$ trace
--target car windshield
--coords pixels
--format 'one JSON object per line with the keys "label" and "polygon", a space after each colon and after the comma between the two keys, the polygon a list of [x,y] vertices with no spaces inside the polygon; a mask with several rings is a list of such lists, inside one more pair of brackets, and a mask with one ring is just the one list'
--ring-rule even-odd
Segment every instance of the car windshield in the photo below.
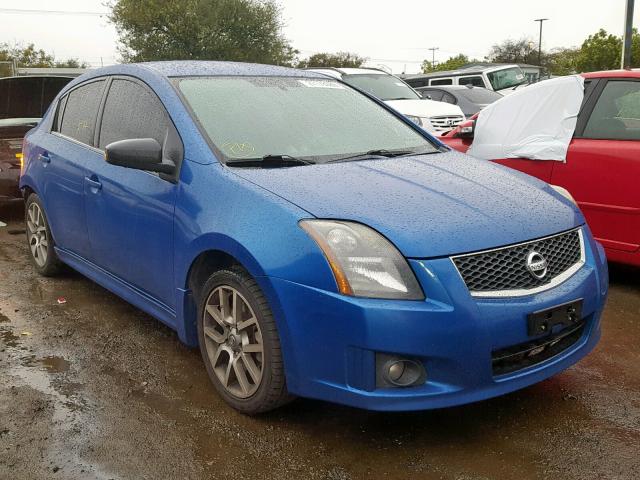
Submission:
{"label": "car windshield", "polygon": [[460,89],[459,93],[473,103],[478,104],[489,104],[494,102],[503,97],[503,95],[494,91],[483,88],[468,88],[466,89]]}
{"label": "car windshield", "polygon": [[177,79],[179,89],[210,141],[226,162],[251,159],[260,160],[264,157],[283,156],[320,162],[333,160],[376,150],[430,153],[439,151],[426,138],[391,113],[356,91],[333,79],[283,77],[237,77],[189,77]]}
{"label": "car windshield", "polygon": [[342,77],[343,81],[368,93],[384,101],[412,99],[420,99],[419,95],[411,88],[394,76],[381,73],[379,74],[349,74]]}
{"label": "car windshield", "polygon": [[520,67],[513,67],[488,73],[486,74],[494,90],[500,90],[514,87],[522,84],[526,82],[525,77]]}

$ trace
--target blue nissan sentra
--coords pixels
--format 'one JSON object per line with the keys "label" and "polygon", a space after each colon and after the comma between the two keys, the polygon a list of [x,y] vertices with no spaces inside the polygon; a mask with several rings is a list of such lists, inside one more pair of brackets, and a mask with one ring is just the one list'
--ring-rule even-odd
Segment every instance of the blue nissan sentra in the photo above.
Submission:
{"label": "blue nissan sentra", "polygon": [[107,67],[82,75],[62,90],[39,125],[25,137],[21,186],[26,203],[27,240],[35,269],[42,275],[55,275],[64,263],[175,329],[183,343],[199,347],[213,386],[230,406],[249,414],[272,410],[298,395],[375,410],[419,410],[457,405],[500,395],[539,382],[570,367],[594,348],[600,336],[599,322],[609,286],[604,250],[595,240],[568,192],[506,168],[456,153],[380,101],[340,81],[317,73],[280,67],[224,62],[160,62]]}

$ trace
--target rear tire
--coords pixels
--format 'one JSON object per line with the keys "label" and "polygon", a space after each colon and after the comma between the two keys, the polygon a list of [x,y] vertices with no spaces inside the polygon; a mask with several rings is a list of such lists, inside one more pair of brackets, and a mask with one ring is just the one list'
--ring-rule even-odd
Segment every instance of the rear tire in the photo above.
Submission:
{"label": "rear tire", "polygon": [[25,206],[25,216],[26,232],[30,255],[31,260],[38,273],[43,276],[54,276],[58,274],[63,266],[55,251],[55,243],[52,236],[47,218],[41,201],[37,194],[31,193],[27,199]]}
{"label": "rear tire", "polygon": [[254,279],[242,268],[237,267],[227,270],[221,270],[212,274],[201,289],[198,312],[198,335],[201,352],[209,377],[219,394],[230,406],[243,413],[252,415],[275,409],[293,399],[287,392],[280,342],[275,322],[267,301]]}

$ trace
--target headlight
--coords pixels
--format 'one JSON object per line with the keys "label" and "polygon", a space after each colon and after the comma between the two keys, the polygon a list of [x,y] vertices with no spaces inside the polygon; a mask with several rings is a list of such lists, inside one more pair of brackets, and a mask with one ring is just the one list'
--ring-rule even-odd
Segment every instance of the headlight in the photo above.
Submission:
{"label": "headlight", "polygon": [[573,196],[571,195],[569,191],[562,187],[555,185],[550,185],[554,190],[572,202],[573,204],[577,206],[577,203]]}
{"label": "headlight", "polygon": [[333,272],[340,293],[347,295],[374,298],[418,300],[424,299],[423,292],[406,260],[388,240],[372,229],[361,224],[351,222],[323,220],[302,220],[300,225],[316,242],[326,257]]}
{"label": "headlight", "polygon": [[419,126],[423,126],[423,122],[421,118],[416,116],[409,115],[405,115],[408,119]]}

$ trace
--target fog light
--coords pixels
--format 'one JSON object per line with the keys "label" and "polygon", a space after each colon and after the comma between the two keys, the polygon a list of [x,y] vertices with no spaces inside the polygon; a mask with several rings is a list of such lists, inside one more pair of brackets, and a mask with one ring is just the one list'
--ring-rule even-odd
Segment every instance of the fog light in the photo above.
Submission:
{"label": "fog light", "polygon": [[377,374],[377,379],[376,383],[378,387],[409,387],[424,384],[426,380],[426,372],[424,367],[421,362],[412,359],[384,354],[377,354],[376,358]]}
{"label": "fog light", "polygon": [[388,380],[393,383],[400,381],[402,376],[405,371],[405,362],[400,360],[391,363],[387,370],[386,375]]}

